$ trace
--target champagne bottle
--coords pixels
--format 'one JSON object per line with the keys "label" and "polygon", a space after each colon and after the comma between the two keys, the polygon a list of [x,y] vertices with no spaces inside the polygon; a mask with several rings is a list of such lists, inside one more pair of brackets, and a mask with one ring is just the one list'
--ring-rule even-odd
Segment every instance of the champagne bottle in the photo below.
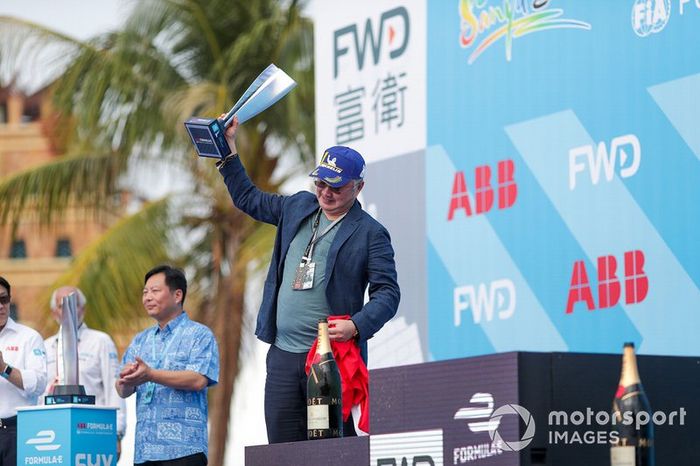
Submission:
{"label": "champagne bottle", "polygon": [[611,466],[655,466],[654,445],[654,434],[651,408],[640,379],[636,360],[634,343],[625,343],[623,352],[622,369],[619,385],[613,401],[613,414],[611,438]]}
{"label": "champagne bottle", "polygon": [[328,324],[326,319],[320,319],[318,325],[318,338],[316,350],[307,380],[307,439],[336,438],[343,436],[342,395],[340,373],[331,349],[328,331]]}

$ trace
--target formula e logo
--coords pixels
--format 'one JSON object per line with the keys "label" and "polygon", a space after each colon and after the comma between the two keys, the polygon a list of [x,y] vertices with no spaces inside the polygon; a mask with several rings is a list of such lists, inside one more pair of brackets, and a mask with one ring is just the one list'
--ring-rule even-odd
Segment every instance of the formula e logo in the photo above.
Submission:
{"label": "formula e logo", "polygon": [[58,449],[62,446],[59,444],[54,444],[55,436],[55,432],[52,430],[44,430],[37,432],[34,438],[29,439],[24,443],[27,445],[33,445],[36,450],[41,451],[53,451]]}
{"label": "formula e logo", "polygon": [[575,190],[577,180],[577,173],[585,171],[588,167],[592,184],[595,185],[599,182],[602,169],[607,181],[612,181],[614,175],[616,162],[619,166],[619,173],[622,178],[630,177],[637,173],[641,160],[641,146],[638,138],[633,133],[612,138],[609,151],[603,141],[599,142],[594,151],[594,145],[586,145],[569,149],[569,190]]}
{"label": "formula e logo", "polygon": [[491,321],[494,315],[494,311],[498,311],[498,318],[501,320],[509,319],[514,314],[516,303],[516,296],[515,287],[512,281],[508,279],[495,280],[488,284],[482,283],[476,287],[472,285],[468,285],[455,288],[453,296],[454,300],[454,325],[457,327],[461,325],[461,313],[470,307],[472,310],[473,322],[478,325],[481,321],[482,315],[485,315],[487,321]]}
{"label": "formula e logo", "polygon": [[663,30],[668,22],[671,14],[671,5],[670,0],[635,0],[632,11],[632,26],[635,33],[640,37],[645,37],[653,33],[657,33]]}
{"label": "formula e logo", "polygon": [[[358,71],[364,68],[366,51],[370,48],[374,65],[378,65],[383,47],[388,47],[389,59],[396,59],[404,53],[407,47],[410,35],[410,24],[408,12],[405,7],[400,6],[384,12],[380,16],[378,27],[374,26],[371,19],[367,19],[364,26],[364,32],[360,32],[356,24],[349,25],[334,31],[334,78],[337,78],[339,71],[339,62],[341,57],[349,53],[351,46],[354,50]],[[385,31],[387,35],[387,43],[383,42]]]}
{"label": "formula e logo", "polygon": [[469,402],[472,404],[480,404],[480,406],[473,406],[460,408],[454,415],[454,420],[467,420],[469,429],[475,433],[494,431],[500,426],[500,417],[496,419],[490,419],[494,409],[494,399],[492,394],[488,393],[475,393],[471,398]]}

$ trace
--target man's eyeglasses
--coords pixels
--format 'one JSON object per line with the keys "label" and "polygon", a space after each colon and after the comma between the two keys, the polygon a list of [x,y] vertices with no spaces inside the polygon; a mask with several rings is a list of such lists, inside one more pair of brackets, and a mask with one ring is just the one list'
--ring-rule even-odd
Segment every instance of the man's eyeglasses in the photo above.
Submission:
{"label": "man's eyeglasses", "polygon": [[11,300],[11,297],[8,295],[2,295],[4,296],[0,296],[0,304],[5,305],[9,304]]}
{"label": "man's eyeglasses", "polygon": [[[340,187],[336,188],[331,186],[324,182],[320,180],[314,180],[314,183],[317,189],[321,191],[325,188],[328,188],[331,192],[335,194],[339,194],[343,192],[343,190],[347,185]],[[348,183],[348,185],[352,185],[352,183]]]}

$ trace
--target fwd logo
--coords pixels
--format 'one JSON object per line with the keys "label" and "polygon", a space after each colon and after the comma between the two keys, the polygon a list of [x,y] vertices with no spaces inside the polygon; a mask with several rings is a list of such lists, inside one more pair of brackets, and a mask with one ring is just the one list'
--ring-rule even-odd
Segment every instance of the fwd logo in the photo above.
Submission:
{"label": "fwd logo", "polygon": [[93,454],[78,453],[75,457],[75,466],[112,466],[113,459],[114,459],[113,455],[97,454],[93,455]]}
{"label": "fwd logo", "polygon": [[[514,164],[512,160],[505,160],[497,162],[497,175],[498,209],[505,209],[513,206],[517,196],[517,185],[514,180]],[[476,214],[482,214],[490,211],[493,206],[495,193],[491,183],[492,171],[490,166],[484,165],[475,168],[475,182]],[[448,221],[452,221],[457,210],[463,209],[467,217],[473,215],[472,207],[467,190],[464,172],[457,171],[454,178],[448,214]]]}
{"label": "fwd logo", "polygon": [[[354,50],[355,60],[358,70],[363,70],[367,50],[371,49],[373,62],[375,66],[379,61],[383,47],[388,47],[389,59],[396,59],[404,53],[408,45],[410,34],[410,24],[408,12],[405,7],[399,6],[381,14],[378,26],[375,26],[370,18],[366,20],[363,33],[359,31],[356,24],[349,25],[334,31],[334,78],[338,77],[340,57],[349,54],[351,46]],[[386,32],[388,38],[386,44],[382,41]]]}
{"label": "fwd logo", "polygon": [[622,178],[632,177],[638,170],[641,160],[641,147],[638,139],[633,133],[613,138],[610,144],[610,149],[607,148],[605,142],[600,142],[595,149],[593,145],[586,145],[570,149],[569,154],[569,189],[574,190],[576,186],[577,174],[584,171],[588,168],[592,184],[597,185],[600,179],[601,171],[603,169],[607,182],[612,181],[615,171],[616,159],[620,169],[619,173]]}
{"label": "fwd logo", "polygon": [[472,404],[480,404],[480,406],[473,406],[460,408],[455,414],[453,419],[458,420],[467,420],[470,431],[476,433],[493,431],[497,430],[500,424],[500,417],[490,419],[494,409],[494,402],[493,395],[489,393],[475,393],[469,401]]}
{"label": "fwd logo", "polygon": [[36,450],[41,451],[53,451],[58,449],[62,446],[59,444],[54,444],[55,436],[55,432],[52,430],[44,430],[37,432],[34,438],[29,439],[24,443],[27,445],[33,445]]}
{"label": "fwd logo", "polygon": [[[641,250],[624,252],[624,269],[625,303],[630,304],[640,303],[646,298],[649,287],[649,281],[644,271],[645,256]],[[600,256],[597,261],[598,265],[598,296],[600,309],[612,307],[618,304],[621,296],[621,284],[617,274],[618,263],[614,255]],[[580,260],[574,263],[570,287],[567,301],[566,314],[573,313],[575,304],[580,301],[585,302],[588,310],[595,310],[595,305],[584,261]]]}
{"label": "fwd logo", "polygon": [[495,280],[488,284],[482,283],[476,287],[472,285],[468,285],[455,288],[453,296],[454,300],[454,325],[458,328],[461,324],[461,313],[471,307],[472,311],[473,321],[476,324],[480,324],[483,314],[488,322],[494,318],[494,311],[497,311],[499,320],[504,320],[508,319],[513,315],[516,305],[516,296],[515,287],[512,281],[508,279]]}

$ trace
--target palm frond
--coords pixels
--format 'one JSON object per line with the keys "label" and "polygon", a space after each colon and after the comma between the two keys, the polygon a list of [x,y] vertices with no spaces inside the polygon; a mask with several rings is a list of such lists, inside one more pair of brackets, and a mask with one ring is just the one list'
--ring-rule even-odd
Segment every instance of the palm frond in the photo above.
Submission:
{"label": "palm frond", "polygon": [[96,213],[103,212],[113,204],[111,196],[115,193],[118,179],[126,164],[125,158],[116,154],[108,153],[94,156],[65,157],[49,163],[12,174],[5,178],[0,179],[0,198],[4,200],[0,205],[0,223],[16,226],[21,218],[33,213],[37,215],[40,223],[44,225],[49,224],[70,206],[85,207]]}
{"label": "palm frond", "polygon": [[86,295],[88,302],[86,316],[86,322],[90,325],[108,332],[136,331],[142,326],[144,314],[141,302],[141,294],[144,274],[154,266],[170,260],[168,252],[168,237],[171,226],[168,199],[163,199],[144,205],[140,211],[119,221],[104,234],[80,253],[74,260],[69,270],[60,276],[46,295],[42,297],[42,302],[48,302],[51,290],[64,285],[78,286]]}

